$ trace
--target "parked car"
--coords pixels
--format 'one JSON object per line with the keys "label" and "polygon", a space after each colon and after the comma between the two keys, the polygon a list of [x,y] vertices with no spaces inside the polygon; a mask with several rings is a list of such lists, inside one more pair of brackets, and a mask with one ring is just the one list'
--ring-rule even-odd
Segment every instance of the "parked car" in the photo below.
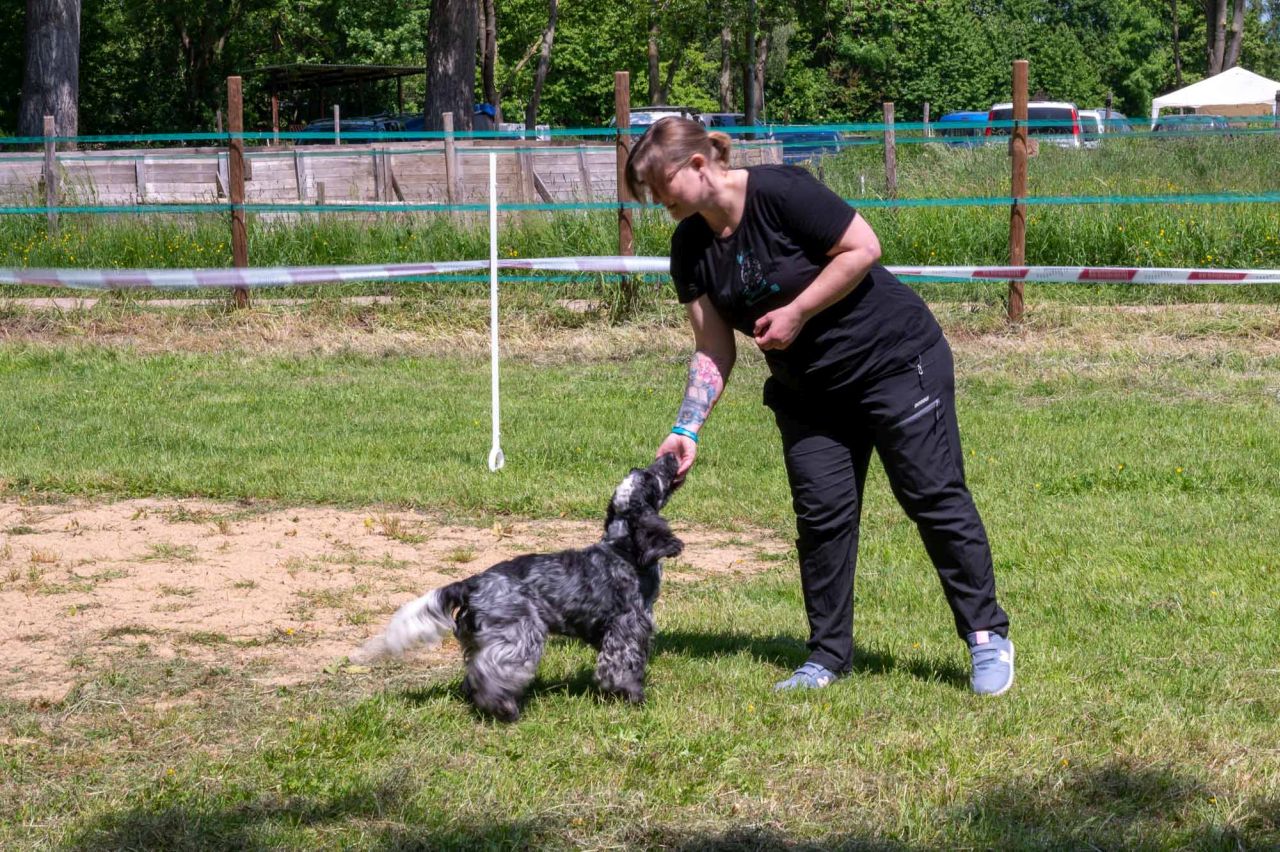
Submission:
{"label": "parked car", "polygon": [[738,127],[745,126],[745,114],[741,113],[701,113],[699,119],[707,129],[727,127]]}
{"label": "parked car", "polygon": [[1153,132],[1166,134],[1170,136],[1179,136],[1189,134],[1210,133],[1223,137],[1229,136],[1230,124],[1225,116],[1210,114],[1199,114],[1179,115],[1173,114],[1160,117],[1153,126]]}
{"label": "parked car", "polygon": [[[1083,123],[1087,117],[1095,114],[1102,133],[1108,134],[1121,133],[1129,133],[1131,129],[1128,117],[1115,109],[1108,110],[1104,107],[1088,109],[1081,109],[1079,114]],[[1088,132],[1088,128],[1084,129]]]}
{"label": "parked car", "polygon": [[1084,148],[1095,148],[1103,136],[1130,131],[1126,116],[1114,110],[1108,111],[1104,108],[1078,110],[1084,139]]}
{"label": "parked car", "polygon": [[810,132],[780,133],[773,137],[782,147],[782,161],[788,164],[798,164],[839,152],[841,139],[838,131],[814,131]]}
{"label": "parked car", "polygon": [[[479,104],[474,108],[472,120],[472,131],[491,131],[495,129],[493,120],[495,112],[492,106],[488,104]],[[426,123],[424,114],[402,113],[395,117],[400,123],[404,131],[421,133],[426,131]],[[518,126],[523,129],[523,123]]]}
{"label": "parked car", "polygon": [[[1065,148],[1081,148],[1083,143],[1078,109],[1074,103],[1049,101],[1031,101],[1028,105],[1028,135],[1040,137],[1040,141]],[[988,113],[988,122],[1006,122],[1005,126],[989,127],[985,130],[987,137],[1011,135],[1011,125],[1006,123],[1013,121],[1013,107],[1011,103],[1000,103],[992,106]]]}
{"label": "parked car", "polygon": [[[672,115],[700,121],[700,114],[694,109],[687,107],[659,105],[639,107],[630,111],[630,128],[635,129],[643,129],[647,128],[661,119]],[[616,117],[611,117],[608,123],[610,127],[616,126]]]}
{"label": "parked car", "polygon": [[985,131],[988,115],[987,111],[955,111],[943,115],[936,124],[934,129],[945,145],[955,147],[970,147],[983,144],[985,140]]}
{"label": "parked car", "polygon": [[853,137],[846,139],[839,131],[827,129],[815,129],[791,131],[784,127],[774,126],[770,139],[782,145],[782,161],[787,164],[797,164],[825,156],[838,153],[850,144],[858,144],[871,141],[869,137]]}
{"label": "parked car", "polygon": [[1083,147],[1088,148],[1096,148],[1102,136],[1105,132],[1105,125],[1101,113],[1095,110],[1080,110],[1079,115],[1083,138]]}
{"label": "parked car", "polygon": [[403,113],[396,116],[396,120],[400,122],[402,129],[406,131],[421,132],[425,131],[425,117],[423,114]]}
{"label": "parked car", "polygon": [[[386,115],[377,115],[362,117],[344,118],[340,119],[340,138],[352,133],[366,134],[371,133],[396,132],[404,130],[404,126],[398,118]],[[332,141],[334,130],[334,121],[330,118],[311,121],[303,128],[302,133],[318,135],[315,140],[299,139],[299,143],[310,144],[320,144]],[[367,139],[352,140],[358,142],[368,141]]]}

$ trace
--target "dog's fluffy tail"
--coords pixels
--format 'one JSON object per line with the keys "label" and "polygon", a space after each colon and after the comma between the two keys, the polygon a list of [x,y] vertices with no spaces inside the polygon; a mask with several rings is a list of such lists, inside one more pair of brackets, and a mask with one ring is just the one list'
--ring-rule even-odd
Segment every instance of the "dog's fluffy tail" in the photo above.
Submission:
{"label": "dog's fluffy tail", "polygon": [[462,602],[462,585],[457,583],[432,591],[400,607],[383,633],[367,641],[352,657],[352,661],[371,662],[387,657],[398,656],[417,646],[434,647],[456,628],[452,613]]}

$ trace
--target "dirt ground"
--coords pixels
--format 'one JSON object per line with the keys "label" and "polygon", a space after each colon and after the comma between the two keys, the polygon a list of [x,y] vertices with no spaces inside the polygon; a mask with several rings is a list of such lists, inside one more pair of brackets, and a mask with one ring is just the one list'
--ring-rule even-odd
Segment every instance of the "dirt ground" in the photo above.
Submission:
{"label": "dirt ground", "polygon": [[[303,683],[336,664],[382,626],[398,605],[432,587],[442,585],[518,554],[585,546],[600,538],[599,524],[569,521],[535,522],[501,521],[490,528],[462,527],[417,512],[274,507],[190,500],[78,501],[36,504],[0,499],[0,664],[0,697],[35,702],[59,701],[78,680],[110,668],[116,654],[146,654],[238,670],[267,686]],[[705,534],[676,526],[687,547],[681,558],[667,563],[665,579],[672,583],[757,572],[786,551],[787,544],[766,533]],[[439,654],[457,655],[456,643],[447,643]]]}

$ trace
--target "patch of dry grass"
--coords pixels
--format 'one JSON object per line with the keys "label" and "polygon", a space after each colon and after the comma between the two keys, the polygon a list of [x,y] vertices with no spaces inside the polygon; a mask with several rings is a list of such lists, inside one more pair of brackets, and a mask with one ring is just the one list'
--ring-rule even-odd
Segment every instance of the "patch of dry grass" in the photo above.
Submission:
{"label": "patch of dry grass", "polygon": [[[418,302],[406,300],[374,305],[349,305],[326,299],[307,305],[266,305],[235,312],[195,305],[180,308],[152,309],[101,302],[92,308],[61,313],[32,308],[10,308],[4,324],[8,340],[40,346],[93,345],[127,349],[141,353],[238,351],[283,354],[402,356],[479,355],[489,352],[488,302],[472,299],[447,299],[424,312]],[[570,324],[556,319],[561,314],[553,307],[534,310],[504,310],[501,323],[503,356],[559,363],[586,360],[618,360],[690,339],[681,314],[673,310],[625,325],[614,325],[594,314]]]}
{"label": "patch of dry grass", "polygon": [[[410,299],[371,305],[347,305],[334,299],[305,304],[260,306],[237,312],[197,305],[168,310],[101,303],[91,309],[63,313],[11,307],[5,322],[7,339],[39,347],[85,345],[121,348],[141,353],[242,351],[257,354],[484,357],[489,351],[486,303],[475,299],[454,299],[426,310]],[[1022,323],[1008,324],[1002,302],[939,302],[931,305],[958,352],[1039,352],[1051,349],[1092,352],[1119,349],[1156,350],[1165,355],[1193,354],[1230,349],[1262,356],[1280,356],[1280,306],[1240,304],[1081,305],[1055,301],[1036,302],[1033,293]],[[692,340],[678,306],[668,305],[660,312],[619,326],[596,314],[580,315],[577,324],[555,323],[551,307],[504,311],[501,328],[502,357],[537,364],[622,362],[640,356],[685,357]],[[739,359],[756,360],[760,355],[740,340]],[[173,521],[217,519],[184,518],[179,508]]]}
{"label": "patch of dry grass", "polygon": [[388,538],[407,544],[414,544],[421,543],[427,540],[427,534],[421,531],[424,526],[419,522],[408,521],[401,517],[381,512],[376,518],[377,531]]}
{"label": "patch of dry grass", "polygon": [[179,545],[168,542],[156,542],[148,545],[147,552],[139,559],[146,561],[182,562],[189,563],[198,561],[198,551],[194,545]]}

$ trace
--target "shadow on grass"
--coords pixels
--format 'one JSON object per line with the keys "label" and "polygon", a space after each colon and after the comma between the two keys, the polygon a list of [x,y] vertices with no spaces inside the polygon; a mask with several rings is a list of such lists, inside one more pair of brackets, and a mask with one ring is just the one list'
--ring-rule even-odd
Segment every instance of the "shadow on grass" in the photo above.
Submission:
{"label": "shadow on grass", "polygon": [[[1230,822],[1215,822],[1215,813],[1197,809],[1213,795],[1202,784],[1174,770],[1116,761],[1095,769],[1071,771],[1037,780],[1014,780],[981,793],[967,803],[926,816],[914,832],[927,835],[927,842],[904,842],[869,831],[840,831],[841,813],[828,814],[831,834],[798,839],[776,824],[760,825],[738,818],[707,829],[693,829],[674,824],[682,815],[651,805],[652,813],[617,809],[584,813],[585,821],[572,819],[573,811],[552,807],[558,816],[518,820],[460,812],[424,811],[414,798],[430,788],[432,776],[402,771],[383,783],[359,786],[332,797],[262,795],[245,802],[206,799],[199,791],[155,787],[141,797],[149,802],[130,810],[105,815],[83,829],[69,846],[77,850],[154,849],[238,849],[297,848],[320,833],[336,849],[348,844],[368,849],[538,849],[609,845],[628,848],[728,852],[763,850],[867,849],[876,850],[1169,848],[1226,849],[1273,847],[1280,839],[1280,809],[1275,802],[1242,802],[1232,807]],[[867,813],[848,813],[848,822],[866,822]]]}
{"label": "shadow on grass", "polygon": [[[538,675],[521,698],[520,705],[523,712],[530,702],[549,696],[594,696],[603,701],[621,700],[615,696],[603,693],[595,686],[592,668],[583,668],[567,678],[548,678]],[[489,720],[488,716],[478,711],[466,696],[462,687],[462,673],[461,668],[456,676],[424,687],[406,690],[398,694],[408,703],[415,705],[425,705],[439,698],[445,698],[469,706],[478,720]]]}
{"label": "shadow on grass", "polygon": [[[675,630],[658,632],[655,644],[655,656],[668,654],[690,657],[718,657],[747,654],[764,663],[777,667],[783,672],[790,672],[807,660],[809,653],[804,641],[791,636],[779,635],[768,637],[745,634],[723,633],[705,633]],[[968,671],[952,659],[944,657],[925,658],[915,657],[901,659],[890,651],[875,645],[856,645],[850,671],[854,674],[879,675],[902,671],[922,680],[933,681],[968,688]]]}
{"label": "shadow on grass", "polygon": [[[792,671],[807,659],[809,653],[804,643],[794,637],[779,635],[769,637],[730,633],[702,633],[675,630],[659,632],[655,638],[653,657],[667,655],[709,659],[746,653],[783,673]],[[901,670],[918,679],[968,689],[968,672],[948,658],[911,658],[903,660],[886,650],[874,647],[857,647],[851,669],[852,675],[882,675]],[[554,696],[593,696],[602,701],[618,701],[618,696],[602,693],[594,683],[592,666],[584,666],[565,678],[551,678],[539,673],[520,701],[523,710],[531,702]],[[462,669],[456,675],[425,686],[404,690],[398,694],[410,704],[425,705],[442,698],[471,706],[478,719],[489,718],[474,709],[461,687]]]}
{"label": "shadow on grass", "polygon": [[1202,782],[1170,767],[1135,765],[1132,761],[1116,760],[1099,767],[1062,772],[1033,783],[1023,780],[994,787],[955,813],[953,822],[967,823],[980,846],[992,848],[1149,849],[1181,848],[1210,849],[1276,848],[1280,841],[1280,814],[1276,803],[1256,800],[1234,804],[1226,821],[1218,821],[1224,810],[1217,808],[1215,793]]}

